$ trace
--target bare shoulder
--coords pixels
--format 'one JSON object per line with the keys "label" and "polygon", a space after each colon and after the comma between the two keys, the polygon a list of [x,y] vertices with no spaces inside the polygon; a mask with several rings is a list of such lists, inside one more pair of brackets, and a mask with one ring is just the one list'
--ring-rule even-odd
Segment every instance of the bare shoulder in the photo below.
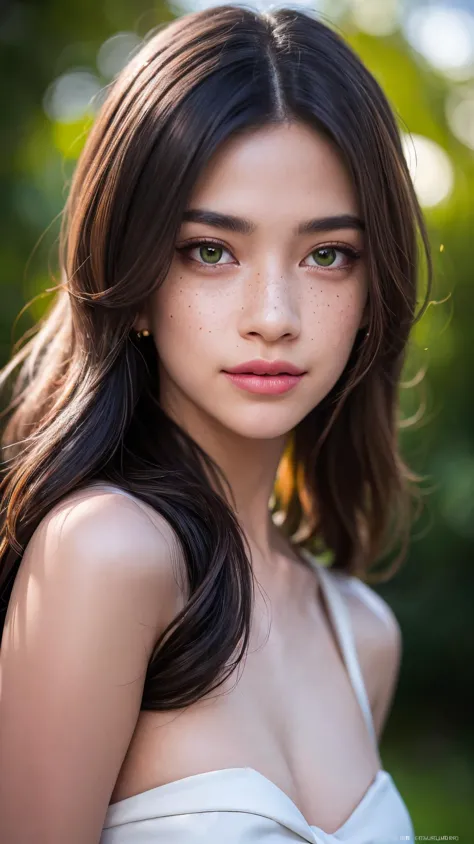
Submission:
{"label": "bare shoulder", "polygon": [[376,733],[380,737],[392,703],[398,680],[402,651],[402,638],[400,626],[396,616],[389,604],[370,586],[358,578],[352,576],[341,579],[341,588],[349,610],[359,660],[372,711]]}
{"label": "bare shoulder", "polygon": [[181,552],[177,538],[169,522],[149,505],[137,497],[114,488],[90,485],[63,498],[48,514],[40,525],[37,532],[54,536],[59,540],[71,543],[75,548],[79,545],[82,552],[92,551],[90,558],[94,566],[99,565],[98,560],[113,560],[115,565],[121,559],[123,565],[139,575],[150,568],[163,588],[163,578],[174,568],[177,575],[181,565]]}
{"label": "bare shoulder", "polygon": [[[45,844],[52,841],[72,841],[78,844],[99,840],[107,806],[138,719],[147,669],[157,638],[180,609],[181,594],[176,575],[180,561],[178,543],[168,522],[147,505],[117,492],[86,488],[66,496],[40,521],[25,550],[9,601],[0,654],[0,838],[15,844]],[[95,786],[90,787],[92,771]]]}
{"label": "bare shoulder", "polygon": [[181,589],[182,562],[178,541],[170,525],[165,518],[139,499],[109,488],[105,489],[91,485],[67,495],[51,509],[38,526],[25,551],[20,570],[22,579],[29,577],[32,567],[38,568],[40,559],[45,565],[35,572],[37,582],[48,577],[74,577],[78,584],[95,583],[98,587],[106,578],[110,589],[116,584],[130,587],[138,600],[145,621],[155,627],[155,639],[160,627],[167,624],[169,612],[178,602]]}

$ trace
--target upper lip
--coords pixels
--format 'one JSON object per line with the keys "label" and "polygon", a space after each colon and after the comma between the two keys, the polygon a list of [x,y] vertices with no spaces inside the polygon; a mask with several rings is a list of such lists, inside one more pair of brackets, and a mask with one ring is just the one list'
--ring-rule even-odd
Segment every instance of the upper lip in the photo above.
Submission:
{"label": "upper lip", "polygon": [[255,359],[225,370],[226,372],[235,374],[240,373],[263,375],[267,374],[271,375],[283,374],[300,375],[306,371],[289,362],[280,360],[268,361],[261,359]]}

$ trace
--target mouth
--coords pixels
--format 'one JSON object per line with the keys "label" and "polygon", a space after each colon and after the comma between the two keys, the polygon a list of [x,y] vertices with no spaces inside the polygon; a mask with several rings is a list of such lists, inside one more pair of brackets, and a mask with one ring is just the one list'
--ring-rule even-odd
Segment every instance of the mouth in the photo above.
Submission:
{"label": "mouth", "polygon": [[254,375],[260,378],[276,378],[280,375],[291,375],[294,373],[281,371],[282,372],[255,372],[251,369],[247,372],[230,372],[225,369],[222,371],[229,375]]}
{"label": "mouth", "polygon": [[283,370],[273,373],[256,373],[251,370],[239,372],[231,372],[223,370],[223,374],[230,380],[235,387],[250,393],[265,395],[281,395],[293,389],[304,377],[304,373],[297,374],[293,374]]}
{"label": "mouth", "polygon": [[285,361],[267,361],[263,359],[259,359],[243,363],[223,371],[229,374],[236,374],[260,376],[264,377],[285,376],[300,376],[305,374],[305,370],[292,363]]}

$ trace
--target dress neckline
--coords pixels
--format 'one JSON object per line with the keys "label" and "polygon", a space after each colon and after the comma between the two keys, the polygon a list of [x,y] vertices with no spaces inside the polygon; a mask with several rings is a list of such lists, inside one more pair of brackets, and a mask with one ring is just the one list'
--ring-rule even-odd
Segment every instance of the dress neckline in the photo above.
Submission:
{"label": "dress neckline", "polygon": [[255,769],[251,768],[246,768],[253,773],[265,780],[267,785],[273,789],[275,789],[287,800],[291,803],[293,809],[310,828],[319,832],[328,837],[334,837],[340,835],[344,830],[366,806],[379,786],[380,782],[387,778],[391,778],[387,770],[380,768],[359,800],[348,816],[336,830],[329,832],[323,829],[319,825],[310,824],[302,813],[298,808],[292,798],[271,780]]}
{"label": "dress neckline", "polygon": [[[380,768],[366,790],[347,818],[336,830],[329,832],[317,825],[310,824],[289,795],[267,777],[252,767],[229,767],[196,774],[168,782],[128,797],[109,805],[105,827],[113,826],[139,818],[185,814],[195,811],[245,811],[272,818],[298,833],[305,840],[314,843],[314,833],[324,837],[325,841],[338,838],[346,832],[377,797],[380,789],[395,787],[389,771]],[[206,780],[214,780],[206,791]],[[233,787],[225,791],[229,785]]]}

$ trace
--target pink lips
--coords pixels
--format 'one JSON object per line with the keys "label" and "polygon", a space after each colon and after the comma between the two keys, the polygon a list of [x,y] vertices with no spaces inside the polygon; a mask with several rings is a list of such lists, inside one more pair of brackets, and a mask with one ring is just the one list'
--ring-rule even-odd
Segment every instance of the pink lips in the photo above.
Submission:
{"label": "pink lips", "polygon": [[226,376],[237,386],[251,393],[274,395],[285,393],[294,387],[303,377],[305,371],[286,361],[268,361],[256,359],[223,371]]}

